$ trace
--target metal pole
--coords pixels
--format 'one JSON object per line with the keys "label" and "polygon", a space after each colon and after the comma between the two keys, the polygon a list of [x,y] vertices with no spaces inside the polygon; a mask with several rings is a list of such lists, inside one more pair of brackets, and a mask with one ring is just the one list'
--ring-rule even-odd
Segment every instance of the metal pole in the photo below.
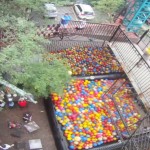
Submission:
{"label": "metal pole", "polygon": [[114,33],[110,39],[109,42],[113,41],[112,40],[115,36],[119,29],[120,29],[121,25],[119,25]]}
{"label": "metal pole", "polygon": [[145,31],[142,35],[137,43],[138,45],[141,41],[149,31],[149,29]]}

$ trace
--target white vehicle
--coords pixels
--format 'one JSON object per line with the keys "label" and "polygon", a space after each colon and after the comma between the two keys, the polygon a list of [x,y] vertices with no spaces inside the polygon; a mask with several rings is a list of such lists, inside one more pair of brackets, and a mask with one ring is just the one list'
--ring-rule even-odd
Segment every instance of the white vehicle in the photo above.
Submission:
{"label": "white vehicle", "polygon": [[74,7],[74,9],[76,13],[80,19],[88,19],[86,20],[94,19],[95,15],[93,8],[89,5],[83,4],[75,4]]}
{"label": "white vehicle", "polygon": [[56,8],[54,4],[49,3],[45,3],[44,6],[45,10],[44,17],[52,18],[56,18],[58,13]]}

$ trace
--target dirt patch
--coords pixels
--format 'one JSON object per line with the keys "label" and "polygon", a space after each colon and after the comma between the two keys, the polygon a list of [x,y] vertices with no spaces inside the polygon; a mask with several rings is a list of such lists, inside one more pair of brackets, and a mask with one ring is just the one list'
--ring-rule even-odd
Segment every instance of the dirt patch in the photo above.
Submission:
{"label": "dirt patch", "polygon": [[[0,141],[2,144],[7,143],[7,144],[11,144],[15,142],[24,142],[28,143],[28,140],[35,139],[41,139],[43,150],[56,150],[56,148],[52,133],[50,128],[46,112],[42,101],[40,100],[38,104],[34,104],[30,103],[29,104],[27,108],[22,108],[22,109],[18,107],[11,109],[6,109],[0,112],[0,119],[1,117],[0,126]],[[22,119],[22,114],[26,112],[31,112],[33,117],[33,119],[32,120],[36,122],[40,128],[39,130],[34,132],[35,133],[28,133],[24,127],[23,127],[20,129],[23,133],[21,137],[21,138],[12,137],[11,135],[10,135],[13,129],[9,129],[7,125],[7,121],[9,120],[14,121],[12,120],[17,121],[24,124],[23,120]],[[16,150],[16,148],[12,148],[12,150]],[[28,150],[30,149],[25,149]]]}

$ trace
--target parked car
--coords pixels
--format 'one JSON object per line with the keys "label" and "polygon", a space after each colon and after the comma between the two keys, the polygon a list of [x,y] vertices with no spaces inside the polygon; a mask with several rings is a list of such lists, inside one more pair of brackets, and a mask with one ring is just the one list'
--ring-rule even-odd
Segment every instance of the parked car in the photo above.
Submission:
{"label": "parked car", "polygon": [[75,4],[74,7],[74,9],[76,13],[80,19],[88,19],[86,20],[94,19],[95,15],[93,8],[89,5],[85,4]]}
{"label": "parked car", "polygon": [[44,6],[45,11],[44,12],[44,17],[52,18],[56,18],[58,14],[57,10],[55,6],[55,4],[49,3],[45,3]]}

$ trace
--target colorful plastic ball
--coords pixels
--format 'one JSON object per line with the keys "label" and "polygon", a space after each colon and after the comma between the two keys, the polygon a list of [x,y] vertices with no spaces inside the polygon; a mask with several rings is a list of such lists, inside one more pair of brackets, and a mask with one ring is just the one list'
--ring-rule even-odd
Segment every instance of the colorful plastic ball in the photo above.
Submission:
{"label": "colorful plastic ball", "polygon": [[70,145],[69,148],[70,150],[74,150],[76,148],[72,145]]}
{"label": "colorful plastic ball", "polygon": [[[70,74],[77,75],[91,75],[108,73],[112,72],[122,72],[122,69],[119,63],[117,62],[115,57],[109,48],[91,47],[90,46],[91,50],[87,50],[86,46],[84,47],[77,46],[69,49],[63,49],[59,51],[55,52],[51,52],[52,55],[57,55],[58,59],[64,58],[68,59],[68,62],[71,68],[71,72],[73,72],[68,74],[72,75]],[[101,50],[98,49],[100,48]],[[108,58],[110,59],[107,59]]]}
{"label": "colorful plastic ball", "polygon": [[[140,118],[140,114],[136,111],[133,99],[131,95],[128,95],[128,90],[125,86],[121,87],[119,91],[118,90],[113,99],[110,94],[108,95],[102,95],[115,81],[111,80],[101,80],[97,80],[93,81],[85,80],[74,80],[64,91],[64,97],[62,98],[55,94],[51,96],[54,98],[53,100],[56,110],[55,114],[57,119],[62,126],[62,130],[64,131],[64,135],[70,144],[70,146],[74,146],[74,150],[83,149],[87,149],[99,146],[103,144],[112,142],[118,140],[119,138],[115,130],[115,126],[112,124],[112,120],[110,119],[109,114],[105,106],[106,104],[111,112],[112,117],[116,123],[121,133],[125,133],[125,127],[123,123],[120,118],[119,114],[115,107],[114,100],[115,99],[118,105],[118,107],[122,113],[125,120],[126,120],[127,125],[135,124],[129,129],[134,131],[137,127],[136,123]],[[124,79],[119,79],[120,83],[124,82]],[[69,92],[73,90],[77,92]],[[99,88],[99,93],[98,91]]]}

